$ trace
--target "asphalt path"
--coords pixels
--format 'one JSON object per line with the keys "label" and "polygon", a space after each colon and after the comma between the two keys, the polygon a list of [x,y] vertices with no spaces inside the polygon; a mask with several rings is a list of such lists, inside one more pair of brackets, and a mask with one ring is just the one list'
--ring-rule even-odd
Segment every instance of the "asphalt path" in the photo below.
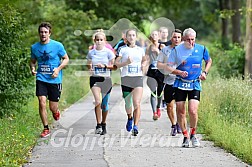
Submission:
{"label": "asphalt path", "polygon": [[107,135],[101,136],[93,133],[96,125],[94,110],[93,97],[91,92],[62,113],[61,119],[53,124],[51,136],[47,138],[39,139],[33,150],[32,155],[24,166],[45,167],[63,166],[70,167],[84,167],[93,166],[99,167],[136,166],[159,166],[180,167],[184,166],[205,167],[241,167],[250,166],[241,161],[231,154],[220,148],[214,146],[212,142],[203,140],[202,135],[198,134],[201,146],[194,149],[190,144],[189,148],[181,148],[183,137],[180,133],[175,136],[170,136],[171,126],[165,110],[162,110],[162,114],[160,119],[155,122],[152,118],[151,106],[149,100],[150,92],[145,84],[143,97],[141,105],[141,118],[139,124],[139,132],[138,136],[132,136],[125,128],[127,117],[124,108],[124,102],[122,98],[121,90],[119,85],[114,85],[112,91],[110,101],[110,108],[107,123]]}

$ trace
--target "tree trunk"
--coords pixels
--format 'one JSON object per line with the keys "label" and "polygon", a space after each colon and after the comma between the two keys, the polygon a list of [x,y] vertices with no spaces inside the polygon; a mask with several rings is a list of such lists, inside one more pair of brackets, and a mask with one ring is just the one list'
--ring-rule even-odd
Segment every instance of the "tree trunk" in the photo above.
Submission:
{"label": "tree trunk", "polygon": [[245,45],[245,49],[246,53],[245,58],[245,65],[244,72],[245,76],[249,74],[251,78],[252,70],[252,61],[251,63],[252,57],[252,28],[251,24],[252,24],[251,20],[252,18],[252,12],[250,11],[252,7],[252,0],[247,0],[246,9],[247,13],[246,14],[246,30]]}
{"label": "tree trunk", "polygon": [[[222,18],[222,45],[224,49],[228,49],[229,40],[228,39],[228,18]],[[230,10],[230,1],[228,0],[219,0],[220,10],[222,11],[226,9],[226,10]]]}
{"label": "tree trunk", "polygon": [[232,41],[233,43],[237,43],[241,45],[241,35],[240,22],[241,16],[239,10],[241,6],[241,0],[235,0],[231,1],[231,6],[232,10],[236,13],[232,16]]}

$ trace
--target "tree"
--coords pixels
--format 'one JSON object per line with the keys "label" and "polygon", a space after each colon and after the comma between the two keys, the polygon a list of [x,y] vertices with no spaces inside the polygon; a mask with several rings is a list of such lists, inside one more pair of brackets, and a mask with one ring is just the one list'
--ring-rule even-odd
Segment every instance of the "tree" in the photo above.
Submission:
{"label": "tree", "polygon": [[[149,16],[150,17],[161,11],[157,10],[156,6],[160,5],[159,1],[157,0],[140,0],[128,1],[108,0],[104,1],[100,0],[85,1],[77,0],[65,0],[67,5],[69,8],[81,10],[85,12],[93,11],[96,16],[105,20],[109,20],[113,23],[114,23],[123,18],[129,19],[132,22],[141,30],[143,30],[143,28],[141,27],[143,20],[149,20]],[[92,29],[101,28],[105,28],[109,29],[111,27],[98,27],[97,25],[93,25]]]}
{"label": "tree", "polygon": [[[244,73],[245,75],[252,74],[252,25],[251,27],[252,23],[251,21],[252,17],[252,0],[247,0],[246,7],[247,10],[246,15],[246,30],[245,47],[246,54],[245,57],[245,68]],[[252,78],[251,75],[250,77]]]}
{"label": "tree", "polygon": [[234,14],[232,17],[232,42],[235,43],[241,44],[241,27],[240,29],[241,24],[240,23],[241,17],[240,10],[239,12],[241,5],[241,0],[234,0],[232,1],[231,2],[231,8]]}
{"label": "tree", "polygon": [[223,48],[227,49],[229,44],[228,35],[229,34],[228,27],[228,11],[230,11],[230,0],[219,0],[220,9],[221,15],[222,26],[221,27],[221,36],[222,44]]}

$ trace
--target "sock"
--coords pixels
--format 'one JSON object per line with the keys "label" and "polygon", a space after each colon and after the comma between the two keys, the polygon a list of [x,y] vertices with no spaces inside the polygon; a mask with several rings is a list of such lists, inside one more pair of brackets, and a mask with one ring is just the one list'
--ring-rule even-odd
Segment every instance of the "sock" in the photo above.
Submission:
{"label": "sock", "polygon": [[132,120],[134,118],[132,117],[130,118],[128,118],[128,120]]}
{"label": "sock", "polygon": [[189,131],[185,130],[182,132],[184,136],[185,137],[189,138],[188,132]]}
{"label": "sock", "polygon": [[172,125],[172,128],[175,128],[176,125]]}
{"label": "sock", "polygon": [[97,127],[101,127],[101,123],[97,123]]}
{"label": "sock", "polygon": [[191,135],[195,135],[196,133],[196,128],[190,128]]}
{"label": "sock", "polygon": [[44,129],[49,130],[49,126],[48,125],[44,125]]}

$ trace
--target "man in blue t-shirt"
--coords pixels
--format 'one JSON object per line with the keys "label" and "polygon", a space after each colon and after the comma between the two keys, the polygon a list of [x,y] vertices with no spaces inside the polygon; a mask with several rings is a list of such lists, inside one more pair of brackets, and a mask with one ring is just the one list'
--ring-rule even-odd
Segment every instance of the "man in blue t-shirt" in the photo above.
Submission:
{"label": "man in blue t-shirt", "polygon": [[[58,108],[58,100],[59,102],[62,86],[62,70],[67,64],[69,60],[68,56],[65,50],[63,45],[61,43],[54,40],[50,39],[51,31],[52,27],[51,27],[50,23],[44,22],[39,25],[38,30],[40,41],[36,43],[31,46],[31,60],[30,64],[31,70],[32,75],[36,76],[36,95],[39,101],[39,111],[42,122],[44,126],[44,130],[42,132],[40,136],[42,137],[46,137],[50,135],[48,124],[46,106],[46,101],[48,97],[49,103],[49,107],[52,113],[55,120],[59,120],[60,116],[60,112]],[[37,69],[35,68],[37,63]],[[60,60],[63,59],[63,61]]]}
{"label": "man in blue t-shirt", "polygon": [[[201,80],[206,80],[207,75],[212,63],[212,59],[210,57],[207,49],[202,45],[195,43],[196,33],[192,28],[189,28],[184,30],[183,34],[184,42],[183,44],[177,46],[172,50],[167,63],[168,64],[167,69],[171,73],[177,75],[173,86],[175,90],[176,112],[177,111],[178,122],[182,130],[184,137],[182,147],[189,147],[189,136],[188,132],[186,128],[186,100],[188,97],[188,110],[190,121],[190,139],[193,147],[198,147],[200,144],[196,136],[196,129],[198,120],[198,116],[197,112],[200,99],[201,84]],[[202,60],[206,61],[205,62],[205,69],[206,70],[202,71]],[[176,69],[174,67],[175,65]]]}

